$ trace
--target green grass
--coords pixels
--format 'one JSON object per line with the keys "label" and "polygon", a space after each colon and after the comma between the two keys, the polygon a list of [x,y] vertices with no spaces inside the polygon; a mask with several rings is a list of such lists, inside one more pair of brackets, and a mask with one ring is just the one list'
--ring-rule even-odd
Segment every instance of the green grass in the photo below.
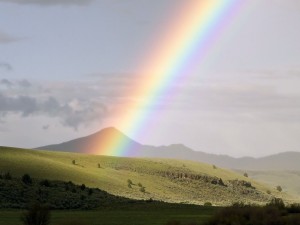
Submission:
{"label": "green grass", "polygon": [[[195,162],[179,160],[117,157],[72,153],[30,150],[4,147],[0,147],[0,172],[10,171],[15,176],[21,176],[26,173],[35,178],[54,180],[71,181],[77,184],[84,184],[90,187],[100,188],[112,194],[137,199],[148,199],[161,200],[169,202],[183,202],[197,204],[203,204],[206,202],[211,202],[215,205],[229,205],[233,202],[242,201],[246,203],[256,203],[260,204],[268,202],[274,196],[286,199],[289,197],[284,193],[274,192],[270,195],[266,193],[269,188],[251,179],[232,171],[219,168],[214,169],[212,165]],[[222,179],[227,186],[215,185],[208,181],[185,178],[177,178],[173,176],[174,174],[199,175],[203,178],[207,177],[210,179]],[[236,179],[250,182],[256,189],[251,189],[240,186],[234,186],[229,182]],[[141,183],[145,187],[146,193],[141,192],[138,183]],[[128,178],[132,180],[134,184],[130,189],[127,183]],[[72,164],[72,160],[75,160],[76,164]],[[101,168],[97,167],[100,162]]]}
{"label": "green grass", "polygon": [[[186,206],[188,207],[180,207],[170,208],[166,207],[160,208],[139,208],[113,209],[86,211],[51,211],[51,221],[50,225],[62,225],[68,221],[76,221],[83,225],[163,225],[170,221],[178,221],[184,224],[194,223],[200,225],[207,221],[212,215],[216,209],[212,207]],[[0,211],[0,225],[22,225],[20,218],[22,211],[12,210],[6,210],[4,211]]]}

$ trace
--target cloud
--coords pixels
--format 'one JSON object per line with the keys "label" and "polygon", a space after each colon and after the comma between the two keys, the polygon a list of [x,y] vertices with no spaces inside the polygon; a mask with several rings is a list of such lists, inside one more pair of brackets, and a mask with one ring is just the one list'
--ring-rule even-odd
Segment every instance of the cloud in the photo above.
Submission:
{"label": "cloud", "polygon": [[1,2],[8,3],[13,3],[23,5],[30,5],[28,4],[44,6],[63,5],[75,5],[82,6],[90,4],[90,3],[95,0],[0,0],[0,4]]}
{"label": "cloud", "polygon": [[[18,41],[21,39],[17,38],[16,38],[10,35],[0,31],[0,44],[5,44]],[[1,3],[1,0],[0,1]]]}
{"label": "cloud", "polygon": [[43,125],[42,128],[43,130],[47,130],[51,127],[50,126],[48,123],[47,125]]}
{"label": "cloud", "polygon": [[[105,105],[94,98],[82,98],[76,97],[76,94],[70,97],[57,95],[52,97],[51,93],[46,93],[40,88],[25,80],[12,82],[8,80],[3,79],[0,84],[9,85],[11,88],[1,92],[0,88],[0,120],[5,118],[8,114],[16,114],[22,117],[26,117],[40,115],[58,119],[62,125],[76,129],[80,126],[88,124],[97,121],[101,121],[106,116],[107,110]],[[24,95],[24,86],[27,88]]]}
{"label": "cloud", "polygon": [[7,87],[8,88],[12,87],[13,85],[14,84],[10,81],[6,79],[1,79],[0,82],[0,86],[3,85]]}
{"label": "cloud", "polygon": [[6,71],[12,71],[13,70],[12,66],[8,63],[4,62],[0,62],[0,69],[2,69]]}

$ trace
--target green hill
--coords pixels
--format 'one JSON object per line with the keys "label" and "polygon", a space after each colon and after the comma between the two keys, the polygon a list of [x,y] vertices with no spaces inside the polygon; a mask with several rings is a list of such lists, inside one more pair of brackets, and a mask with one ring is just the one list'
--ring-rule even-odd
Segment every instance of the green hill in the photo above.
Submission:
{"label": "green hill", "polygon": [[[33,177],[43,179],[67,181],[71,181],[77,184],[84,184],[90,187],[99,188],[112,194],[135,199],[148,199],[161,200],[169,202],[180,202],[202,204],[206,202],[210,202],[216,205],[227,205],[239,201],[250,203],[264,203],[269,202],[272,197],[280,197],[284,199],[290,199],[287,194],[272,190],[270,195],[267,192],[269,188],[239,174],[228,170],[214,167],[208,164],[180,160],[131,158],[91,155],[75,153],[57,152],[0,147],[0,171],[4,172],[8,171],[17,176],[21,176],[25,173],[29,174]],[[133,185],[128,185],[128,180],[132,181]],[[140,187],[144,187],[144,191]]]}

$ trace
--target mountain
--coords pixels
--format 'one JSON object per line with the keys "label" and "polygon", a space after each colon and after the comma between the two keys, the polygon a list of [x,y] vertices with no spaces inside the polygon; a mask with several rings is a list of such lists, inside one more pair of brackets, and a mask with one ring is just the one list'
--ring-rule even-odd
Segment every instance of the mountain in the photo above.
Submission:
{"label": "mountain", "polygon": [[179,159],[190,160],[212,164],[214,164],[220,167],[243,170],[273,170],[277,171],[288,170],[300,170],[300,153],[296,152],[286,152],[259,158],[246,157],[236,158],[225,155],[219,155],[204,153],[206,152],[195,151],[181,144],[175,144],[167,146],[155,146],[143,145],[131,139],[118,130],[112,127],[106,128],[94,134],[59,144],[43,146],[36,149],[62,151],[84,153],[90,152],[92,153],[96,153],[98,149],[102,149],[105,148],[105,140],[123,140],[131,146],[132,150],[128,156],[139,157],[164,158]]}
{"label": "mountain", "polygon": [[21,177],[25,174],[29,174],[34,179],[44,179],[62,181],[67,182],[71,181],[78,185],[84,184],[89,187],[94,188],[98,188],[114,195],[121,196],[133,199],[147,199],[160,200],[169,202],[202,204],[206,202],[210,202],[216,205],[229,205],[235,202],[242,202],[262,204],[268,202],[275,197],[279,197],[288,200],[296,200],[282,192],[277,191],[250,178],[244,176],[232,171],[215,167],[202,163],[182,160],[118,157],[74,153],[70,152],[60,152],[40,150],[33,150],[4,147],[0,147],[0,174],[4,174],[9,171],[13,178]]}
{"label": "mountain", "polygon": [[109,127],[91,135],[72,140],[58,144],[50,145],[39,147],[37,149],[49,150],[60,151],[72,152],[83,153],[96,153],[100,150],[98,149],[103,149],[107,146],[106,145],[107,140],[126,140],[124,141],[130,143],[130,147],[134,149],[141,149],[142,145],[137,142],[134,141],[128,137],[118,130],[112,127]]}

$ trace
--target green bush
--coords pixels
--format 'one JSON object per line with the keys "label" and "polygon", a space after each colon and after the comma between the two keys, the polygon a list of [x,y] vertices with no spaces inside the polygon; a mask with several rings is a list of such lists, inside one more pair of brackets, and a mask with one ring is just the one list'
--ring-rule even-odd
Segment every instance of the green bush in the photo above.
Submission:
{"label": "green bush", "polygon": [[205,201],[204,206],[212,206],[212,203],[210,202],[206,202]]}
{"label": "green bush", "polygon": [[22,182],[27,185],[32,184],[32,180],[30,176],[28,175],[30,174],[24,174],[22,177]]}
{"label": "green bush", "polygon": [[11,180],[12,178],[11,174],[9,173],[11,172],[6,172],[5,174],[4,172],[3,178],[6,180]]}
{"label": "green bush", "polygon": [[146,189],[145,191],[145,187],[140,187],[139,191],[140,189],[140,192],[145,193]]}
{"label": "green bush", "polygon": [[50,222],[50,212],[48,208],[48,207],[40,205],[41,204],[36,203],[29,208],[27,212],[24,213],[21,217],[21,221],[22,221],[24,225],[48,225]]}

